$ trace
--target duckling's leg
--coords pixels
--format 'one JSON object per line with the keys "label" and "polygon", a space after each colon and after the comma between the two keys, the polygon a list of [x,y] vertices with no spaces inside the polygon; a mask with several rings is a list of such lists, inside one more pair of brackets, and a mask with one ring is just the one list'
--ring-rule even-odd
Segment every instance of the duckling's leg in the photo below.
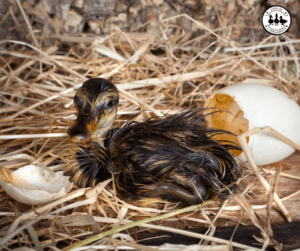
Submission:
{"label": "duckling's leg", "polygon": [[187,186],[191,189],[192,193],[186,189],[179,186],[173,183],[167,182],[161,182],[148,185],[147,185],[142,188],[150,191],[145,192],[143,195],[147,197],[156,197],[154,196],[165,198],[171,200],[175,200],[184,202],[185,204],[194,205],[202,203],[206,200],[208,193],[206,186],[200,181],[198,181],[192,179],[187,181]]}

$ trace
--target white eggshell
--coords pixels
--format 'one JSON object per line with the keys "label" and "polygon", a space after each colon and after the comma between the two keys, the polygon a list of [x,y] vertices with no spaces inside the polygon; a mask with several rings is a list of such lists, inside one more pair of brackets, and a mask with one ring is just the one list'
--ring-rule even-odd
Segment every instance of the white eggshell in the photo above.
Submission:
{"label": "white eggshell", "polygon": [[[215,92],[219,94],[226,94],[232,97],[237,103],[244,113],[244,117],[249,120],[249,130],[256,127],[269,126],[281,133],[297,144],[300,144],[300,106],[286,94],[272,87],[260,84],[243,83],[230,86]],[[261,132],[250,137],[249,140],[248,145],[253,156],[254,160],[257,165],[265,165],[279,161],[287,157],[293,153],[295,149],[272,135],[265,131],[261,131]],[[243,153],[239,156],[243,161],[247,161]]]}
{"label": "white eggshell", "polygon": [[0,178],[0,184],[9,196],[22,203],[32,205],[38,205],[48,203],[62,197],[68,193],[72,188],[72,183],[68,181],[69,177],[63,176],[63,172],[55,172],[51,171],[39,166],[33,165],[27,165],[13,172],[10,182],[6,182]]}

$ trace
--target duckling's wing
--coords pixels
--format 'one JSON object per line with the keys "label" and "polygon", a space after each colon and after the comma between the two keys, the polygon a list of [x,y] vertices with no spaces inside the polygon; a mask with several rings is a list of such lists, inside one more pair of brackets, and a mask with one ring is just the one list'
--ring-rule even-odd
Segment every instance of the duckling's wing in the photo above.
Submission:
{"label": "duckling's wing", "polygon": [[[219,142],[214,139],[216,135],[227,132],[211,129],[204,127],[202,122],[204,117],[202,109],[196,111],[188,111],[180,113],[157,120],[153,118],[143,122],[130,122],[120,127],[111,130],[107,139],[105,145],[111,154],[112,161],[116,169],[115,179],[118,184],[126,193],[137,194],[141,192],[139,188],[154,182],[165,181],[183,184],[180,180],[198,179],[209,187],[215,193],[225,196],[236,190],[235,180],[235,176],[239,174],[239,168],[228,149],[239,149],[239,147],[230,142]],[[178,176],[185,178],[178,180]],[[228,191],[227,186],[231,186]]]}

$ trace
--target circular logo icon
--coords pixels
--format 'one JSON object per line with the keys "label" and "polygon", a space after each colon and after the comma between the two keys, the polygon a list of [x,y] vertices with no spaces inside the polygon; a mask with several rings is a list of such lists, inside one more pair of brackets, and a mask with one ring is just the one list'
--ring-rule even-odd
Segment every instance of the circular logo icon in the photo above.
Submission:
{"label": "circular logo icon", "polygon": [[284,8],[280,6],[274,6],[269,8],[265,11],[263,15],[262,22],[264,29],[271,34],[275,35],[279,35],[282,34],[288,30],[291,24],[291,17],[288,11]]}

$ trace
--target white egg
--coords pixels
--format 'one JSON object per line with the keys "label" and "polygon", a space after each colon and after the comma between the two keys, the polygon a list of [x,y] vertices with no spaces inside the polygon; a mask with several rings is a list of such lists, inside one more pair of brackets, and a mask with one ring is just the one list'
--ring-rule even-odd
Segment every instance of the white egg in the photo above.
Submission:
{"label": "white egg", "polygon": [[[228,130],[238,135],[240,135],[254,128],[258,127],[269,126],[281,133],[297,144],[300,144],[300,106],[286,94],[272,87],[260,84],[243,83],[226,87],[218,91],[205,102],[205,107],[220,107],[224,109],[229,109],[231,113],[215,114],[208,119],[209,125],[221,129]],[[295,149],[266,131],[262,131],[258,133],[247,138],[248,146],[257,165],[265,165],[279,161],[287,157],[293,153]],[[244,154],[239,152],[234,152],[242,161],[246,161]],[[237,143],[237,139],[228,138]]]}

